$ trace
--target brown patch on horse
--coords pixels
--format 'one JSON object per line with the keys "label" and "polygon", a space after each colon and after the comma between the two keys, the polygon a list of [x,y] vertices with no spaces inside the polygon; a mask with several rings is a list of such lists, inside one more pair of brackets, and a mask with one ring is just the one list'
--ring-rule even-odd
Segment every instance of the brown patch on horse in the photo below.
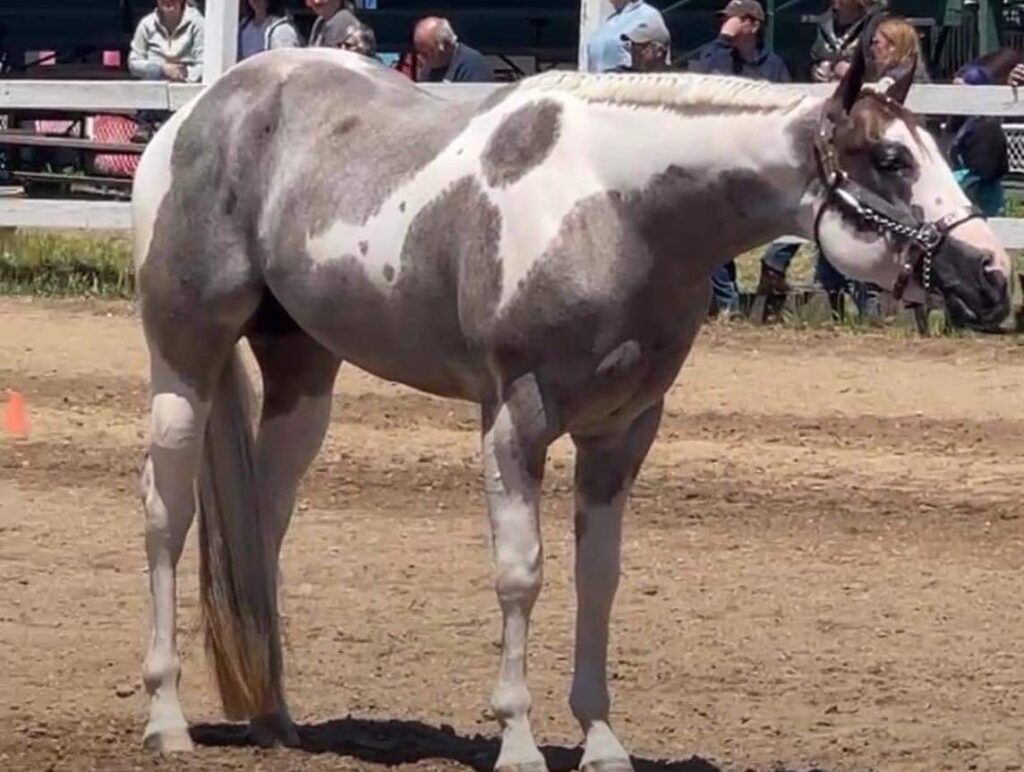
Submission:
{"label": "brown patch on horse", "polygon": [[490,137],[483,153],[482,160],[483,172],[488,185],[495,187],[504,187],[517,181],[542,163],[552,151],[560,135],[562,106],[553,100],[543,99],[523,106],[506,117]]}

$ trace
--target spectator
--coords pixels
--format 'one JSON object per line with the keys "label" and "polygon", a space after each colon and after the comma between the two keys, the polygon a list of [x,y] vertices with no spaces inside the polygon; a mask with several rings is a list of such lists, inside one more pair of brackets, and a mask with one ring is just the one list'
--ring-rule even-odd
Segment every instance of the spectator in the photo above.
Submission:
{"label": "spectator", "polygon": [[167,80],[179,82],[199,82],[202,77],[204,22],[201,13],[183,0],[157,0],[155,10],[142,18],[136,29],[132,40],[128,63],[131,74],[138,78],[150,80]]}
{"label": "spectator", "polygon": [[1020,79],[1016,78],[1017,84],[1011,82],[1014,72],[1024,73],[1024,54],[1011,47],[1002,47],[976,59],[973,63],[983,68],[988,75],[993,85],[1019,85]]}
{"label": "spectator", "polygon": [[913,70],[913,82],[925,83],[930,82],[917,31],[907,20],[896,17],[882,19],[875,27],[870,44],[871,57],[868,75],[875,81],[878,89],[885,91],[907,72]]}
{"label": "spectator", "polygon": [[665,26],[661,13],[654,7],[641,0],[609,0],[615,11],[594,32],[588,41],[585,50],[585,70],[593,73],[621,71],[632,66],[629,43],[623,39],[623,35],[642,24]]}
{"label": "spectator", "polygon": [[670,59],[671,37],[666,25],[659,18],[641,23],[622,35],[621,40],[629,45],[630,65],[621,67],[618,71],[653,72],[667,70]]}
{"label": "spectator", "polygon": [[[788,82],[790,78],[785,64],[780,57],[759,47],[759,36],[766,18],[762,6],[755,0],[730,0],[719,13],[724,19],[717,38],[701,47],[689,64],[689,69],[697,72],[736,75],[777,82]],[[730,314],[739,311],[739,300],[735,262],[731,261],[716,269],[712,276],[713,306],[712,312]]]}
{"label": "spectator", "polygon": [[[1003,215],[1005,197],[1002,180],[1010,172],[1006,137],[999,119],[989,116],[955,116],[945,127],[947,153],[954,175],[972,203],[988,217]],[[993,85],[994,81],[988,71],[976,62],[964,67],[952,81],[958,85]]]}
{"label": "spectator", "polygon": [[376,41],[375,34],[371,28],[363,24],[359,24],[358,26],[351,28],[344,41],[341,42],[340,48],[360,54],[369,58],[376,58]]}
{"label": "spectator", "polygon": [[348,0],[305,0],[305,5],[317,15],[310,31],[309,47],[339,47],[348,35],[352,28],[360,24],[353,11],[353,4]]}
{"label": "spectator", "polygon": [[724,19],[718,37],[701,47],[689,64],[689,69],[696,72],[728,74],[777,82],[788,82],[790,78],[786,65],[779,56],[760,47],[759,37],[766,19],[764,9],[757,0],[731,0],[716,14]]}
{"label": "spectator", "polygon": [[243,0],[245,10],[239,29],[238,57],[240,61],[260,52],[276,48],[301,46],[301,41],[291,16],[284,11],[282,0]]}
{"label": "spectator", "polygon": [[[810,52],[812,80],[816,82],[828,82],[841,80],[847,69],[858,44],[867,46],[878,22],[882,19],[887,4],[886,0],[832,0],[831,6],[819,20],[816,38]],[[870,51],[866,49],[865,54],[869,55]]]}
{"label": "spectator", "polygon": [[419,81],[434,82],[491,82],[495,80],[493,69],[482,53],[459,41],[448,20],[436,17],[427,17],[420,20],[415,27],[413,41],[418,62],[417,73]]}
{"label": "spectator", "polygon": [[[176,82],[199,82],[202,78],[204,20],[199,11],[184,0],[157,0],[155,10],[142,18],[134,33],[128,60],[129,71],[136,77],[151,80],[168,80]],[[137,128],[131,138],[131,142],[146,143],[151,139],[158,126],[170,116],[168,111],[146,110],[136,113]]]}

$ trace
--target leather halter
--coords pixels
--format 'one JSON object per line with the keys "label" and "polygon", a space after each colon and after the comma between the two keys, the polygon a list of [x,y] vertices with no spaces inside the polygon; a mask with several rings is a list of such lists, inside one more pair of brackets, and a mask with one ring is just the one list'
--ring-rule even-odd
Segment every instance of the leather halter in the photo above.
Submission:
{"label": "leather halter", "polygon": [[975,206],[959,207],[933,221],[922,220],[914,215],[908,208],[896,206],[852,179],[840,166],[835,147],[835,123],[825,110],[815,137],[814,147],[820,181],[826,188],[826,197],[815,218],[813,237],[820,254],[825,254],[819,236],[819,229],[824,212],[832,205],[881,235],[893,237],[904,245],[901,268],[892,291],[896,300],[901,298],[912,276],[916,274],[926,292],[932,291],[932,261],[950,232],[963,223],[975,218],[986,219]]}

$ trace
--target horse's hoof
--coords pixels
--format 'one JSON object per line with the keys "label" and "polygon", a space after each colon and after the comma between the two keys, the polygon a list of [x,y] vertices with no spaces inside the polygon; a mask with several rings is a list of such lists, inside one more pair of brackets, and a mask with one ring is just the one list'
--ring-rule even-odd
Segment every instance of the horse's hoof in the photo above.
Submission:
{"label": "horse's hoof", "polygon": [[549,772],[545,761],[537,761],[535,762],[529,762],[518,764],[505,764],[495,767],[494,772]]}
{"label": "horse's hoof", "polygon": [[581,768],[580,772],[634,772],[634,767],[629,759],[616,758],[610,759],[601,759],[585,763]]}
{"label": "horse's hoof", "polygon": [[144,749],[151,752],[162,754],[188,753],[194,751],[194,746],[187,728],[176,727],[161,730],[157,730],[146,733],[143,740]]}
{"label": "horse's hoof", "polygon": [[293,723],[287,715],[274,714],[251,719],[249,727],[249,735],[254,744],[262,748],[270,748],[281,746],[292,748],[300,748],[301,742]]}

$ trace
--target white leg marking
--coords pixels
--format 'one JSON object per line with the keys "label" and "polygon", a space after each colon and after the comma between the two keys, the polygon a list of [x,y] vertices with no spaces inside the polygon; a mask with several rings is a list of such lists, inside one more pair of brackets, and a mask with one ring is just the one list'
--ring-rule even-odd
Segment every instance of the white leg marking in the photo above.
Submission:
{"label": "white leg marking", "polygon": [[508,406],[502,406],[492,426],[483,439],[483,456],[486,492],[492,533],[496,590],[503,617],[501,666],[498,681],[492,696],[492,706],[502,729],[502,741],[496,769],[543,770],[547,767],[533,737],[529,721],[531,699],[527,684],[527,641],[530,615],[542,585],[542,549],[539,526],[539,505],[541,481],[530,477],[527,460],[539,449],[525,447],[515,428]]}
{"label": "white leg marking", "polygon": [[176,568],[187,533],[195,513],[194,485],[204,425],[209,408],[182,386],[179,393],[157,392],[152,399],[152,441],[142,477],[142,492],[146,519],[145,540],[149,569],[153,616],[153,626],[151,642],[143,667],[143,679],[151,700],[148,721],[143,735],[146,748],[163,752],[187,751],[193,748],[178,697],[180,666],[176,646]]}

